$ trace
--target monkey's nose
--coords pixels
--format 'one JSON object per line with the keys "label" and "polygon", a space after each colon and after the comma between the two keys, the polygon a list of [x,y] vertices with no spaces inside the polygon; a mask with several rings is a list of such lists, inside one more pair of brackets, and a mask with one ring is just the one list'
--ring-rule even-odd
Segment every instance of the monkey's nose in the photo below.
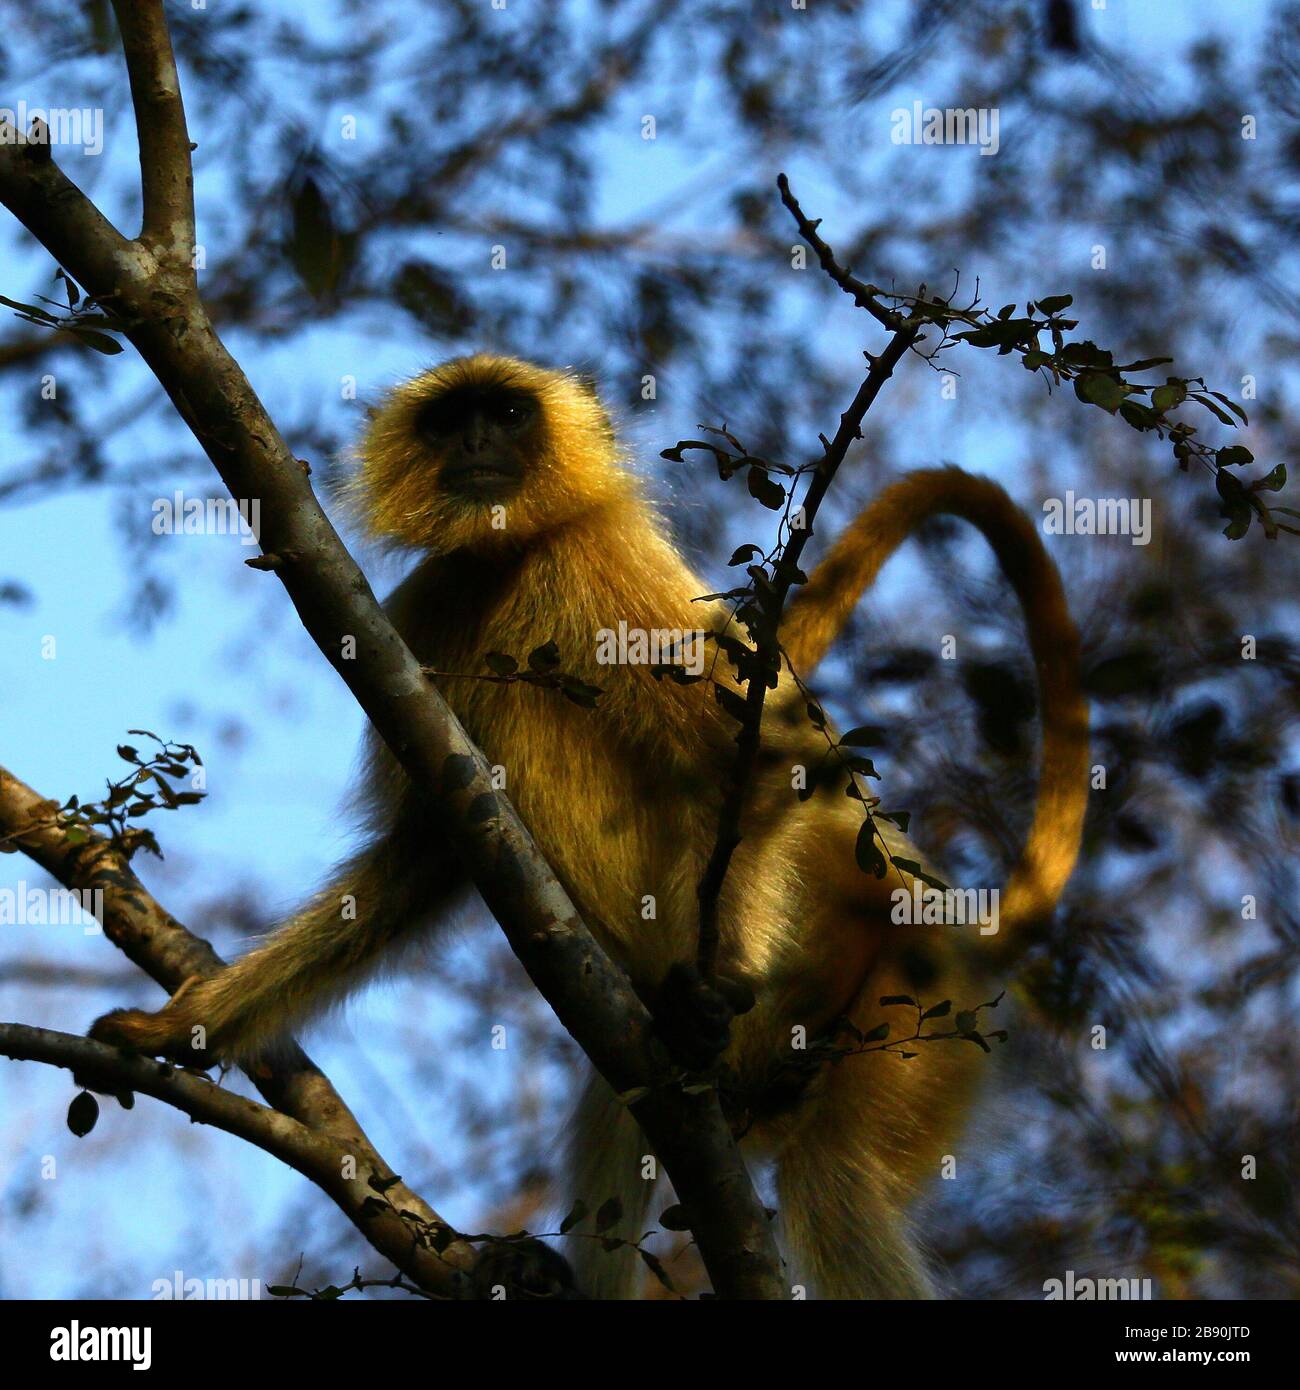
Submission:
{"label": "monkey's nose", "polygon": [[463,433],[462,440],[463,449],[468,454],[476,454],[482,452],[487,442],[488,432],[481,422],[474,422],[467,427]]}

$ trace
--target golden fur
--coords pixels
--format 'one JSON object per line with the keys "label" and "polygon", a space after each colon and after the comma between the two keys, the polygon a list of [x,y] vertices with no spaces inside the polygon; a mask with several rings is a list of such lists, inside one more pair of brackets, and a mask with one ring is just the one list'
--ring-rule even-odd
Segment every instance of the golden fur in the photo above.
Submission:
{"label": "golden fur", "polygon": [[[374,534],[429,553],[389,601],[394,622],[422,662],[440,672],[481,673],[489,651],[524,658],[543,642],[556,641],[564,669],[606,692],[590,711],[544,689],[450,677],[434,681],[491,763],[505,768],[507,792],[592,929],[649,998],[673,963],[693,959],[699,918],[695,890],[712,843],[736,726],[718,707],[711,685],[656,681],[644,666],[596,664],[596,634],[602,629],[722,629],[728,620],[720,605],[694,602],[707,588],[682,560],[621,460],[606,416],[590,390],[574,377],[509,359],[479,356],[453,361],[394,390],[362,439],[356,499]],[[924,992],[926,1003],[952,997],[958,1009],[980,1002],[970,928],[891,926],[889,892],[908,879],[896,868],[881,882],[856,868],[853,851],[862,811],[837,785],[800,803],[791,788],[797,767],[814,768],[826,749],[787,673],[768,699],[763,758],[720,904],[720,970],[755,982],[758,1005],[736,1021],[726,1061],[745,1084],[759,1085],[801,1024],[813,1038],[843,1013],[866,1031],[882,1021],[881,995]],[[984,1059],[970,1044],[926,1045],[914,1061],[867,1055],[824,1070],[794,1102],[759,1113],[749,1141],[775,1159],[791,1276],[827,1297],[923,1296],[929,1283],[906,1229],[905,1206],[953,1146]],[[243,1055],[345,990],[393,943],[444,910],[463,880],[389,753],[372,738],[367,786],[373,842],[304,913],[223,973],[197,983],[159,1013],[116,1012],[97,1023],[95,1036],[169,1054],[200,1025],[212,1052]],[[1077,644],[1058,577],[1033,528],[996,485],[949,468],[911,475],[882,494],[841,538],[792,606],[782,640],[801,675],[817,663],[886,558],[924,518],[947,511],[973,521],[991,541],[1024,606],[1041,686],[1045,740],[1039,805],[1025,852],[1002,899],[1002,933],[1050,913],[1077,857],[1086,792],[1087,714],[1075,683]],[[439,489],[438,460],[413,429],[417,409],[433,395],[464,383],[502,382],[534,392],[541,405],[543,442],[520,494],[498,511]],[[639,1175],[645,1144],[630,1116],[595,1077],[581,1103],[571,1162],[575,1192],[593,1208],[617,1192],[624,1202],[623,1233],[642,1232],[651,1188]],[[627,1294],[636,1266],[587,1240],[574,1247],[582,1283],[597,1294]],[[717,658],[713,678],[735,690],[729,662]],[[344,894],[357,898],[356,921],[340,916]],[[891,835],[897,853],[917,857],[902,836]]]}

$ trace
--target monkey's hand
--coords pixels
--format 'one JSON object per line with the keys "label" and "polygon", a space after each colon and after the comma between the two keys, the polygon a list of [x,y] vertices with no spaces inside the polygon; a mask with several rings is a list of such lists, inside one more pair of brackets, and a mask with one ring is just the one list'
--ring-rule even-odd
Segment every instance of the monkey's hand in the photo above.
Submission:
{"label": "monkey's hand", "polygon": [[573,1273],[567,1261],[560,1253],[536,1238],[521,1240],[493,1240],[479,1252],[469,1278],[469,1298],[485,1300],[577,1300],[586,1297],[575,1289]]}
{"label": "monkey's hand", "polygon": [[655,1031],[667,1046],[675,1061],[690,1071],[706,1071],[729,1046],[732,1018],[751,1010],[756,1002],[753,990],[745,982],[720,976],[706,979],[695,964],[678,962],[671,967],[652,1005]]}

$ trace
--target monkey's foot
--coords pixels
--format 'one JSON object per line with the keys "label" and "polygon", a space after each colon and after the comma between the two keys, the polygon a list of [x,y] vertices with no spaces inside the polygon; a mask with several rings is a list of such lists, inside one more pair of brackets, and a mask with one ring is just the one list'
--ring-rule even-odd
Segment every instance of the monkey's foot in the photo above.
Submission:
{"label": "monkey's foot", "polygon": [[[190,1023],[170,1003],[154,1015],[138,1009],[118,1009],[105,1014],[94,1022],[87,1034],[92,1040],[144,1055],[165,1057],[170,1060],[200,1067],[211,1065],[211,1060],[204,1060],[190,1049]],[[78,1086],[105,1094],[116,1094],[120,1087],[92,1071],[74,1073],[74,1081]]]}
{"label": "monkey's foot", "polygon": [[522,1240],[493,1240],[480,1250],[469,1278],[469,1298],[486,1300],[575,1300],[586,1297],[575,1289],[573,1273],[567,1261],[560,1253],[537,1239],[530,1238]]}
{"label": "monkey's foot", "polygon": [[667,1046],[675,1061],[690,1071],[706,1071],[725,1051],[730,1041],[730,1029],[733,1018],[754,1008],[755,999],[752,989],[743,982],[719,976],[707,980],[694,964],[678,963],[671,967],[652,1006],[655,1030]]}
{"label": "monkey's foot", "polygon": [[[197,1051],[193,1045],[193,1029],[199,1018],[191,990],[201,977],[191,976],[185,980],[162,1009],[153,1013],[137,1009],[116,1009],[102,1016],[92,1024],[87,1035],[93,1040],[144,1055],[163,1057],[171,1061],[204,1069],[214,1064],[213,1053]],[[188,994],[191,999],[181,1003]]]}

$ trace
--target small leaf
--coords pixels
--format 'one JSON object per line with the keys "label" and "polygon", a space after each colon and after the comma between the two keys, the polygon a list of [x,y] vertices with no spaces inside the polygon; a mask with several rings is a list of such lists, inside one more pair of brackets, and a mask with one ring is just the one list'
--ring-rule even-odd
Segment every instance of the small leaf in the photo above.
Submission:
{"label": "small leaf", "polygon": [[84,1137],[92,1131],[99,1117],[99,1105],[94,1095],[88,1091],[82,1091],[70,1103],[66,1119],[69,1130],[78,1138]]}
{"label": "small leaf", "polygon": [[549,672],[559,667],[561,660],[560,652],[556,642],[551,640],[534,649],[529,653],[528,660],[529,667],[534,671]]}
{"label": "small leaf", "polygon": [[871,821],[867,818],[860,827],[855,846],[855,858],[859,867],[864,873],[868,873],[879,879],[884,877],[887,871],[887,864],[884,854],[875,842],[875,830]]}
{"label": "small leaf", "polygon": [[1167,378],[1166,384],[1155,388],[1151,397],[1152,407],[1158,412],[1163,413],[1183,403],[1187,396],[1186,383],[1178,378]]}
{"label": "small leaf", "polygon": [[751,467],[748,471],[746,481],[751,496],[769,510],[779,510],[784,506],[786,498],[785,491],[762,470]]}
{"label": "small leaf", "polygon": [[690,1225],[685,1208],[680,1203],[666,1208],[659,1218],[659,1224],[663,1229],[675,1231],[685,1231],[690,1229]]}
{"label": "small leaf", "polygon": [[1216,461],[1220,467],[1244,465],[1253,461],[1255,457],[1250,450],[1240,445],[1222,447],[1216,451]]}
{"label": "small leaf", "polygon": [[493,674],[504,676],[513,675],[518,669],[518,661],[513,657],[504,653],[493,651],[486,654],[484,660],[486,665]]}
{"label": "small leaf", "polygon": [[588,1211],[585,1203],[580,1199],[575,1202],[573,1207],[560,1223],[560,1233],[564,1234],[571,1230],[586,1218]]}
{"label": "small leaf", "polygon": [[1235,427],[1235,421],[1208,397],[1202,393],[1194,392],[1191,397],[1200,403],[1226,425]]}

